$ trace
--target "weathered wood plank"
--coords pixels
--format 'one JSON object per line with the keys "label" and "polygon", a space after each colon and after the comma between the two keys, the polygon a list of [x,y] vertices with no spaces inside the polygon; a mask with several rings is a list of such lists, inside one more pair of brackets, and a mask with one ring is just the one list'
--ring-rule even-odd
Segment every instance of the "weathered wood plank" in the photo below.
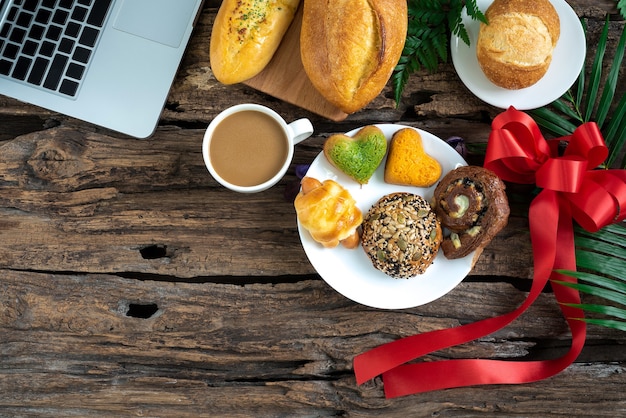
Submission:
{"label": "weathered wood plank", "polygon": [[[106,347],[105,341],[118,345],[118,349],[140,355],[141,350],[165,350],[188,345],[197,347],[200,362],[214,354],[224,357],[219,363],[236,362],[251,355],[264,356],[263,361],[315,361],[323,357],[318,351],[323,350],[334,359],[335,370],[349,371],[352,358],[355,354],[370,347],[405,336],[463,324],[507,313],[523,302],[526,293],[504,283],[464,282],[449,294],[427,305],[406,310],[378,310],[359,305],[338,294],[319,279],[273,285],[257,284],[238,285],[209,283],[179,283],[131,280],[109,275],[74,275],[16,272],[4,270],[1,321],[4,330],[18,332],[21,338],[4,332],[1,341],[35,343],[44,332],[53,332],[57,343],[42,349],[46,352],[61,353],[81,339],[81,352],[95,354]],[[506,328],[468,347],[477,356],[504,357],[527,355],[533,340],[543,337],[568,342],[567,327],[552,295],[546,292],[524,316]],[[590,327],[589,339],[599,341],[610,338],[625,342],[626,334],[600,327]],[[467,356],[466,350],[447,349],[442,356]],[[136,314],[130,305],[143,306],[147,315]],[[246,374],[247,370],[230,370],[231,375]],[[622,360],[623,354],[615,352],[613,361]],[[273,319],[274,328],[268,329],[267,317]],[[333,348],[337,338],[347,339]],[[495,350],[494,345],[502,345],[502,350]],[[282,374],[268,369],[265,373]],[[157,355],[146,351],[148,358]],[[123,341],[131,335],[134,341]]]}
{"label": "weathered wood plank", "polygon": [[[516,387],[505,386],[447,390],[392,400],[384,400],[378,383],[355,390],[352,378],[340,378],[332,381],[316,380],[286,380],[275,382],[221,382],[217,384],[208,383],[202,376],[183,378],[178,376],[161,378],[120,367],[119,374],[114,380],[100,374],[102,370],[95,369],[89,379],[77,379],[71,374],[61,376],[49,373],[33,374],[25,391],[10,391],[14,398],[2,397],[0,412],[8,416],[31,417],[56,416],[112,417],[139,416],[166,417],[210,417],[221,416],[236,417],[253,416],[276,417],[286,416],[313,417],[339,416],[356,417],[432,417],[526,416],[603,417],[623,416],[626,412],[626,404],[622,396],[624,367],[619,365],[604,367],[582,364],[573,366],[558,376],[545,381]],[[592,387],[602,380],[602,397],[598,397],[596,391],[580,389]]]}
{"label": "weathered wood plank", "polygon": [[[286,186],[299,182],[295,174],[295,165],[310,162],[320,152],[324,137],[318,137],[299,147],[292,169],[279,185],[262,194],[242,195],[233,201],[231,192],[219,186],[210,176],[203,163],[201,154],[202,130],[160,129],[151,140],[138,141],[122,139],[81,129],[60,127],[23,136],[1,145],[0,176],[4,185],[0,200],[5,239],[0,244],[0,265],[17,269],[30,269],[38,265],[50,271],[103,272],[136,272],[183,277],[222,276],[272,276],[310,274],[315,272],[307,260],[298,237],[295,214],[291,201],[284,196]],[[527,278],[532,264],[526,222],[523,212],[519,218],[512,219],[509,228],[492,243],[483,256],[488,263],[479,263],[474,274],[506,275]],[[146,259],[140,251],[153,246],[163,249],[160,257]],[[493,260],[508,259],[492,272]]]}
{"label": "weathered wood plank", "polygon": [[[26,416],[63,414],[96,415],[202,416],[253,414],[258,416],[297,415],[329,416],[342,412],[352,415],[383,413],[387,416],[400,416],[409,412],[421,417],[439,411],[440,415],[500,413],[532,414],[562,411],[574,416],[598,412],[599,416],[612,416],[626,406],[620,395],[625,386],[622,352],[613,351],[613,365],[582,363],[573,366],[565,373],[542,383],[508,387],[449,390],[393,400],[384,400],[380,379],[356,388],[350,367],[355,354],[402,336],[450,326],[503,313],[513,309],[526,295],[505,284],[467,283],[437,301],[423,307],[399,311],[373,310],[350,302],[319,281],[274,285],[250,285],[190,284],[128,280],[112,276],[21,273],[6,270],[2,272],[0,325],[0,412]],[[441,357],[476,357],[511,358],[529,355],[537,341],[550,335],[565,348],[569,340],[562,317],[550,293],[545,295],[521,318],[499,333],[461,347],[442,351]],[[626,335],[600,328],[590,328],[590,340],[626,342]],[[157,310],[148,319],[127,316],[130,304],[155,305]],[[611,408],[591,412],[589,399],[610,403]],[[601,376],[603,385],[593,386]],[[268,328],[267,318],[272,318],[272,328]]]}

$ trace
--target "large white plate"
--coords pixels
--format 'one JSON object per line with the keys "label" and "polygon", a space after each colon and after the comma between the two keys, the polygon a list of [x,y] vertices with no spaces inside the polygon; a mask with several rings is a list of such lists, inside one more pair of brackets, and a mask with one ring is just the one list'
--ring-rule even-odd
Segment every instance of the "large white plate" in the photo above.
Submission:
{"label": "large white plate", "polygon": [[[586,42],[584,32],[578,16],[565,0],[550,0],[559,15],[561,25],[560,30],[560,36],[554,51],[552,61],[545,76],[535,84],[527,88],[516,90],[509,90],[501,88],[489,81],[480,68],[476,55],[476,45],[479,28],[479,22],[470,18],[464,9],[462,20],[468,32],[470,43],[469,47],[459,38],[452,34],[451,41],[451,52],[453,64],[461,80],[472,93],[485,102],[503,109],[513,106],[519,110],[528,110],[538,108],[550,103],[562,96],[572,85],[576,80],[584,64],[586,52]],[[493,0],[477,0],[477,6],[484,13]]]}
{"label": "large white plate", "polygon": [[[381,309],[403,309],[425,304],[443,296],[459,284],[470,271],[473,253],[464,258],[453,260],[447,260],[440,250],[433,263],[424,274],[408,279],[395,279],[375,269],[361,247],[349,250],[340,245],[335,248],[324,248],[312,239],[309,233],[298,222],[298,227],[301,241],[308,258],[321,277],[338,292],[350,299],[361,304]],[[407,187],[388,184],[384,182],[384,160],[367,184],[361,186],[355,181],[332,166],[321,152],[312,163],[306,175],[320,180],[333,179],[349,191],[364,215],[375,202],[384,195],[398,191],[408,191],[422,196],[430,202],[435,186],[428,188]],[[458,166],[467,165],[464,159],[449,145],[437,137],[427,132],[417,129],[421,134],[425,150],[442,164],[442,176]],[[379,126],[389,141],[394,132],[407,126],[384,124]],[[359,129],[347,133],[350,137]]]}

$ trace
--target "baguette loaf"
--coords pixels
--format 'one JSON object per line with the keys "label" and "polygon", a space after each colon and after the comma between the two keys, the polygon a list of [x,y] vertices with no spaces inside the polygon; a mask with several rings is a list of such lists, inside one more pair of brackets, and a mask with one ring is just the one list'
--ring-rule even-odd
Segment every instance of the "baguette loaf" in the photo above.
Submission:
{"label": "baguette loaf", "polygon": [[219,9],[213,25],[210,43],[210,61],[212,70],[217,80],[225,84],[232,84],[242,82],[253,77],[262,71],[271,60],[294,17],[300,0],[224,0]]}
{"label": "baguette loaf", "polygon": [[525,0],[495,0],[487,10],[485,14],[489,23],[486,25],[481,22],[476,48],[477,59],[486,77],[496,85],[506,89],[519,89],[531,86],[540,80],[547,71],[552,59],[552,54],[560,35],[560,21],[557,12],[548,0],[529,1]]}
{"label": "baguette loaf", "polygon": [[304,0],[304,6],[300,42],[303,67],[313,85],[325,99],[346,113],[354,113],[362,108],[376,97],[386,85],[401,55],[405,43],[408,20],[406,0],[342,0],[332,1]]}

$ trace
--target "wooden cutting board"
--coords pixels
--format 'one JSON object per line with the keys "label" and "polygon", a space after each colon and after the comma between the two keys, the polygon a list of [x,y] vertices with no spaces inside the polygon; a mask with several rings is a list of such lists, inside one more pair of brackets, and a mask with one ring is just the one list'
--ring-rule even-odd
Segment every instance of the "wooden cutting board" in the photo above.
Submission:
{"label": "wooden cutting board", "polygon": [[244,82],[244,84],[282,100],[305,109],[334,121],[344,120],[348,115],[327,101],[314,87],[304,71],[300,54],[300,33],[302,18],[302,7],[299,7],[294,19],[273,58],[263,71],[256,76]]}

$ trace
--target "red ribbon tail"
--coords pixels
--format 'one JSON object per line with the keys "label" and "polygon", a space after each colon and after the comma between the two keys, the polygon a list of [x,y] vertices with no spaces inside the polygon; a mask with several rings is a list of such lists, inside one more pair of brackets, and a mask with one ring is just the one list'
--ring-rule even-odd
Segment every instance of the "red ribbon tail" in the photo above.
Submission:
{"label": "red ribbon tail", "polygon": [[[512,384],[527,383],[544,379],[555,375],[570,365],[577,357],[583,348],[586,337],[586,324],[578,319],[568,318],[568,324],[572,332],[572,345],[567,354],[557,359],[540,361],[510,361],[479,359],[467,359],[426,362],[399,366],[384,373],[383,378],[386,397],[391,398],[429,391],[449,388],[490,384]],[[545,190],[531,205],[531,234],[535,256],[540,256],[541,260],[535,263],[535,281],[544,282],[549,278],[563,278],[552,269],[575,270],[574,241],[572,219],[566,204],[557,194]],[[580,302],[580,297],[577,291],[569,287],[555,284],[554,291],[564,313],[568,317],[583,318],[583,312],[579,309],[568,306]],[[554,221],[558,228],[556,233],[545,227]],[[528,301],[533,297],[529,294]]]}

